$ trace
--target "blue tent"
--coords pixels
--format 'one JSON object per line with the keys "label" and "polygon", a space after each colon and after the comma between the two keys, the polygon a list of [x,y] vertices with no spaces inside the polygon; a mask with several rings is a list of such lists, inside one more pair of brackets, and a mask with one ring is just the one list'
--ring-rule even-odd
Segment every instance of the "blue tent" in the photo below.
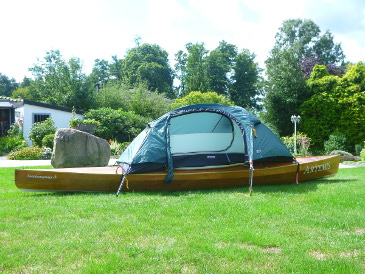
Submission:
{"label": "blue tent", "polygon": [[243,163],[249,163],[252,170],[254,161],[279,161],[286,162],[293,161],[293,157],[280,139],[257,118],[241,107],[215,104],[197,104],[183,107],[172,111],[151,122],[131,143],[117,161],[127,173],[143,173],[155,171],[167,170],[168,174],[166,180],[167,184],[172,181],[174,168],[189,168],[210,167]]}

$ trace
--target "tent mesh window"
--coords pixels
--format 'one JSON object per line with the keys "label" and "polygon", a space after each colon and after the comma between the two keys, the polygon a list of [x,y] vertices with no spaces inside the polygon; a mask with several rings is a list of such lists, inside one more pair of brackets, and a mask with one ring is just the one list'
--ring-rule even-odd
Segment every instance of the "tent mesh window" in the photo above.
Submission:
{"label": "tent mesh window", "polygon": [[191,113],[178,116],[171,118],[170,125],[170,139],[171,153],[174,158],[174,167],[215,165],[228,164],[244,161],[244,141],[238,125],[225,116],[217,113],[209,112],[199,112],[197,113]]}

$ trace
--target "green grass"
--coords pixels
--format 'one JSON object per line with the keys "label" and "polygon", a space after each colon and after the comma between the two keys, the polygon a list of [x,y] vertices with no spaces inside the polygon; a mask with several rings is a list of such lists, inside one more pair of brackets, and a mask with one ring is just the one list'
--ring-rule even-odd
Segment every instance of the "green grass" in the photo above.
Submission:
{"label": "green grass", "polygon": [[247,188],[236,189],[169,193],[130,193],[117,197],[113,194],[27,193],[19,191],[14,184],[14,168],[0,168],[0,272],[11,273],[107,273],[111,272],[156,273],[206,273],[238,272],[243,273],[272,273],[276,272],[293,273],[365,273],[365,167],[340,169],[339,174],[335,177],[299,184],[264,187],[254,187],[254,196],[249,198],[234,192],[247,192]]}

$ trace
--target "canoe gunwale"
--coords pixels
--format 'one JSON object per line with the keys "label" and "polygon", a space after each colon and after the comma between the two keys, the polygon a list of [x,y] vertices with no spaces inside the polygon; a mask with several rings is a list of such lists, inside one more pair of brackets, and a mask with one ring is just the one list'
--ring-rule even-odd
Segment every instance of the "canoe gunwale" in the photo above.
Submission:
{"label": "canoe gunwale", "polygon": [[[15,169],[15,183],[18,188],[24,191],[53,191],[57,192],[62,191],[69,192],[73,191],[92,192],[116,192],[118,188],[122,174],[118,172],[118,166],[110,166],[106,167],[84,168],[48,169]],[[213,189],[248,186],[250,168],[243,165],[238,166],[213,169],[185,170],[176,170],[174,179],[168,186],[163,182],[168,172],[155,172],[139,174],[127,174],[128,184],[123,187],[123,192],[132,191],[179,191],[201,189]],[[254,165],[254,175],[253,186],[262,185],[270,185],[290,183],[295,183],[297,174],[299,175],[299,181],[309,180],[321,177],[331,176],[337,173],[339,162],[339,156],[319,156],[321,157],[298,158],[298,163],[263,163]],[[305,173],[308,169],[313,171]],[[325,168],[317,168],[326,165]]]}

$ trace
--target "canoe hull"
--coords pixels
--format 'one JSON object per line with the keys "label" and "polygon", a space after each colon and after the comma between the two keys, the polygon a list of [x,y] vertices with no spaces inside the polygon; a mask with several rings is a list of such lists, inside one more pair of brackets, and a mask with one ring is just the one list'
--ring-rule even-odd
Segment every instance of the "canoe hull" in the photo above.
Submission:
{"label": "canoe hull", "polygon": [[[60,191],[73,192],[77,191],[106,192],[116,192],[119,186],[121,179],[120,168],[114,166],[110,167],[78,168],[52,169],[16,169],[15,174],[15,183],[18,188],[24,191]],[[165,184],[166,172],[156,172],[141,174],[128,174],[122,192],[135,191],[174,191],[204,189],[216,189],[247,186],[249,185],[249,167],[241,165],[232,167],[210,169],[190,170],[176,170],[174,173],[174,180],[169,184]],[[337,174],[340,158],[340,156],[322,156],[297,158],[298,163],[265,163],[255,164],[253,185],[270,185],[292,183],[296,182],[297,174],[299,182]]]}

